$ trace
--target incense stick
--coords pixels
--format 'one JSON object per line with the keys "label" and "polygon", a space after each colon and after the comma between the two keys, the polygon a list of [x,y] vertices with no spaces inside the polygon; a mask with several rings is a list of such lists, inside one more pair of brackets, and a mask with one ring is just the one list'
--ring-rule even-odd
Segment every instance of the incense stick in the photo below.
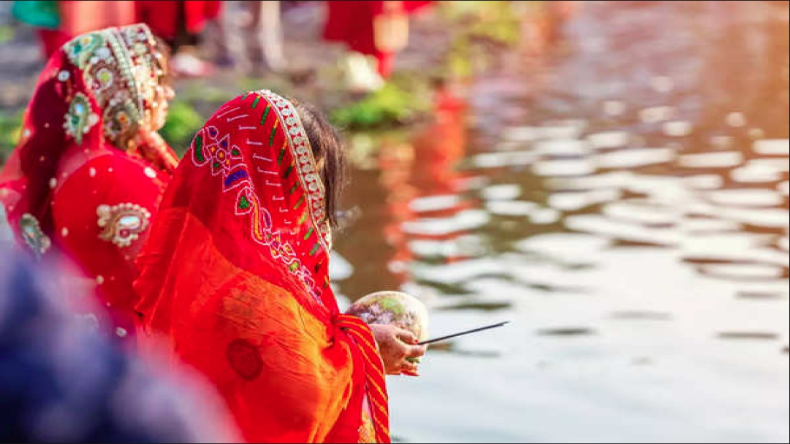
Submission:
{"label": "incense stick", "polygon": [[490,329],[501,327],[509,323],[511,321],[507,321],[499,323],[481,327],[457,333],[428,340],[419,343],[418,345],[425,345],[442,341],[460,336],[478,332]]}

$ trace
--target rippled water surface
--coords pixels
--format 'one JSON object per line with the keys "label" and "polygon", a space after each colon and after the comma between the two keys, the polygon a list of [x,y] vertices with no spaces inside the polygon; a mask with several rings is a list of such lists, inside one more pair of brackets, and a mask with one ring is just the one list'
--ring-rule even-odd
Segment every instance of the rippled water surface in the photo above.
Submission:
{"label": "rippled water surface", "polygon": [[333,275],[341,293],[352,299],[381,288],[400,288],[422,298],[432,311],[432,332],[437,335],[501,320],[513,320],[507,328],[462,338],[431,350],[418,379],[391,379],[393,430],[404,441],[788,441],[788,15],[786,2],[710,3],[597,2],[580,7],[566,21],[559,39],[508,54],[502,65],[473,82],[462,107],[445,101],[433,124],[409,134],[357,135],[353,138],[355,166],[348,204],[360,208],[358,220],[339,238]]}

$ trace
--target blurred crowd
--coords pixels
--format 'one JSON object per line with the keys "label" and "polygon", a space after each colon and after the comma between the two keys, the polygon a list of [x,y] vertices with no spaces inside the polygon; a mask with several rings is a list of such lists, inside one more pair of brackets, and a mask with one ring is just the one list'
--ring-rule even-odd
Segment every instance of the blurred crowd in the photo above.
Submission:
{"label": "blurred crowd", "polygon": [[[301,1],[246,1],[232,2],[210,1],[15,1],[12,10],[13,17],[20,22],[36,28],[42,52],[46,58],[75,36],[111,26],[121,26],[137,23],[146,23],[158,38],[164,41],[172,52],[170,64],[172,75],[186,77],[209,77],[218,69],[237,69],[255,73],[268,71],[281,72],[290,70],[288,60],[283,50],[283,27],[281,16],[284,11],[307,6]],[[340,43],[349,48],[343,64],[348,75],[350,89],[363,92],[378,89],[391,74],[395,55],[408,45],[409,16],[430,5],[431,1],[328,1],[322,2],[325,9],[324,29],[320,32],[326,41]],[[229,43],[231,30],[241,35],[238,42]]]}

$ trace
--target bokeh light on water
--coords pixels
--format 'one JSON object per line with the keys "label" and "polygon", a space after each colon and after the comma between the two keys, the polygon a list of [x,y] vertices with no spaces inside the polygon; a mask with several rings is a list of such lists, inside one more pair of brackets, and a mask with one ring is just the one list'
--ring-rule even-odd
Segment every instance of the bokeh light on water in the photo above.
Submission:
{"label": "bokeh light on water", "polygon": [[459,339],[430,353],[419,379],[392,380],[393,428],[406,441],[788,441],[788,15],[786,2],[596,2],[578,6],[563,24],[548,21],[545,29],[562,28],[511,52],[499,67],[474,80],[465,99],[466,111],[452,103],[437,112],[435,123],[414,132],[354,136],[355,169],[348,204],[361,208],[357,222],[338,238],[335,277],[340,291],[351,299],[382,288],[401,289],[421,297],[432,308],[432,331],[437,335],[504,319],[515,321],[505,329]]}

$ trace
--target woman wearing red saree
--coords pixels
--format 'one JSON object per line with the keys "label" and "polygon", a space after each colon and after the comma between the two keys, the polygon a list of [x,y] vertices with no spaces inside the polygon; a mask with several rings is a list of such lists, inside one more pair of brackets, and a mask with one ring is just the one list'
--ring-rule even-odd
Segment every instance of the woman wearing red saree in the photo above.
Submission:
{"label": "woman wearing red saree", "polygon": [[390,442],[385,374],[416,373],[416,366],[405,359],[425,353],[410,333],[390,326],[368,326],[358,318],[340,314],[328,276],[332,226],[343,161],[337,135],[324,118],[308,106],[293,103],[265,90],[240,96],[221,107],[200,130],[168,187],[148,244],[138,260],[141,274],[135,286],[141,299],[137,307],[141,317],[141,337],[159,337],[166,344],[174,361],[182,361],[204,373],[223,395],[246,439],[252,442]]}
{"label": "woman wearing red saree", "polygon": [[165,186],[177,163],[177,157],[156,132],[162,126],[172,92],[164,82],[166,62],[146,25],[133,25],[85,34],[72,40],[52,56],[41,74],[35,91],[25,114],[21,140],[0,175],[0,202],[5,206],[9,224],[15,232],[17,240],[38,257],[55,250],[65,253],[84,271],[85,277],[95,281],[100,298],[111,310],[116,325],[108,326],[122,338],[133,331],[132,283],[137,274],[134,262],[148,231]]}

